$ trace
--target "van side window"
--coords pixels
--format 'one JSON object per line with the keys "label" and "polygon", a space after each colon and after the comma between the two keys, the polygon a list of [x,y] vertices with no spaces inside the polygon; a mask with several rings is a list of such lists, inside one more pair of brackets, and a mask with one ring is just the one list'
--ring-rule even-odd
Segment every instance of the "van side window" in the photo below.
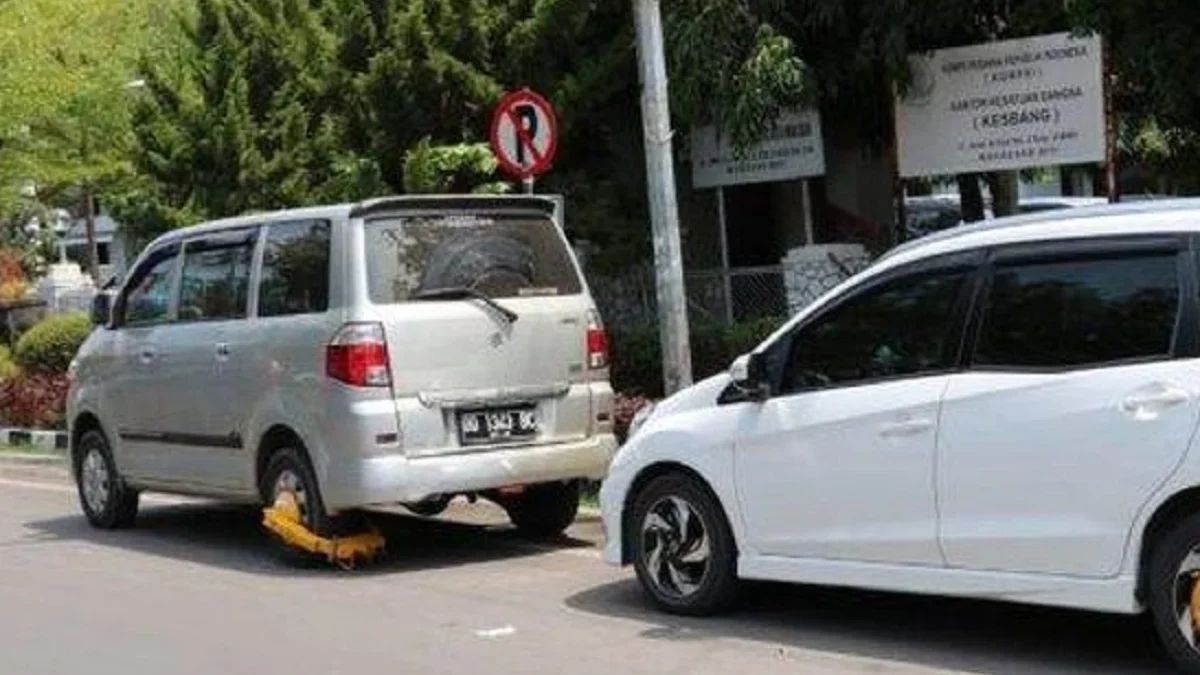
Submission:
{"label": "van side window", "polygon": [[121,299],[119,313],[119,324],[123,326],[134,326],[161,323],[170,319],[170,313],[173,287],[175,264],[178,258],[179,248],[177,244],[152,252],[141,265],[133,273]]}
{"label": "van side window", "polygon": [[330,225],[328,221],[305,222],[273,224],[267,228],[259,289],[258,316],[265,317],[326,312],[329,300]]}
{"label": "van side window", "polygon": [[1181,295],[1177,256],[1173,251],[1041,262],[1025,262],[997,265],[987,297],[973,364],[1009,368],[1074,368],[1125,361],[1171,356]]}
{"label": "van side window", "polygon": [[206,321],[245,318],[247,314],[248,290],[255,238],[254,232],[241,232],[217,235],[187,242],[185,246],[178,315],[179,321]]}
{"label": "van side window", "polygon": [[910,275],[894,279],[840,303],[811,323],[803,327],[793,340],[782,378],[782,394],[894,377],[913,376],[946,370],[954,366],[957,326],[954,309],[970,272],[962,270]]}

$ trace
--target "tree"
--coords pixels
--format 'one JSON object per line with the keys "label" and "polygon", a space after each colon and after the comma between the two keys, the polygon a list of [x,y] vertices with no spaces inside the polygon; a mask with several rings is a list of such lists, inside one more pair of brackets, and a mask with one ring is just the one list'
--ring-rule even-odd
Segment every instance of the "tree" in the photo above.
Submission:
{"label": "tree", "polygon": [[151,40],[149,29],[171,5],[144,0],[37,0],[27,3],[0,3],[0,212],[21,211],[22,193],[30,184],[46,192],[72,195],[87,223],[89,272],[97,274],[94,210],[96,191],[128,172],[127,152],[130,138],[129,86],[136,78],[136,59]]}
{"label": "tree", "polygon": [[354,199],[384,192],[474,189],[493,180],[484,145],[491,112],[502,91],[529,85],[547,94],[557,108],[561,138],[558,165],[539,184],[541,191],[565,192],[572,201],[571,230],[592,240],[647,241],[645,204],[631,19],[627,3],[585,3],[578,0],[197,0],[197,12],[184,22],[172,52],[147,57],[144,69],[146,84],[135,112],[134,181],[109,202],[143,239],[182,222],[258,209]]}
{"label": "tree", "polygon": [[427,137],[406,153],[404,165],[405,193],[506,193],[511,186],[507,183],[493,181],[497,167],[497,162],[489,146],[483,143],[434,146]]}
{"label": "tree", "polygon": [[[126,220],[153,218],[141,227],[146,235],[192,219],[364,197],[377,191],[381,183],[378,164],[346,149],[347,122],[334,86],[336,40],[306,0],[198,0],[194,17],[184,18],[182,38],[175,59],[143,60],[147,94],[135,109],[135,161],[137,170],[146,180],[134,185],[120,202]],[[141,203],[140,213],[123,210]]]}

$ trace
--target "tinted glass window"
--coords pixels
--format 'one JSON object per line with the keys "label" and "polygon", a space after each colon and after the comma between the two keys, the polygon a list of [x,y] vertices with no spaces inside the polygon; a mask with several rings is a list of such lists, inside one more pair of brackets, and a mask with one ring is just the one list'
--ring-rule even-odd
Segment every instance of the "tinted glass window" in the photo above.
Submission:
{"label": "tinted glass window", "polygon": [[152,253],[147,259],[131,276],[122,305],[121,323],[127,325],[149,324],[168,320],[173,287],[174,269],[178,257],[175,247],[164,251]]}
{"label": "tinted glass window", "polygon": [[372,301],[380,304],[401,303],[421,293],[450,288],[471,288],[493,298],[575,295],[581,292],[582,286],[566,245],[552,220],[544,217],[458,214],[454,215],[396,217],[368,222],[366,226],[366,252],[369,290]]}
{"label": "tinted glass window", "polygon": [[969,273],[964,271],[900,278],[842,303],[801,330],[794,342],[784,375],[784,391],[793,391],[943,370],[952,366],[958,334],[953,317],[955,305]]}
{"label": "tinted glass window", "polygon": [[1142,358],[1168,356],[1171,350],[1180,297],[1176,255],[1171,253],[1121,258],[1090,259],[1030,264],[998,266],[990,290],[974,362],[983,365],[1018,367],[1073,367]]}
{"label": "tinted glass window", "polygon": [[267,231],[259,293],[258,316],[277,316],[324,312],[328,307],[330,242],[330,224],[324,221],[270,225]]}
{"label": "tinted glass window", "polygon": [[248,287],[253,254],[254,237],[248,233],[218,240],[188,242],[185,246],[178,315],[180,321],[201,321],[244,318],[247,313]]}

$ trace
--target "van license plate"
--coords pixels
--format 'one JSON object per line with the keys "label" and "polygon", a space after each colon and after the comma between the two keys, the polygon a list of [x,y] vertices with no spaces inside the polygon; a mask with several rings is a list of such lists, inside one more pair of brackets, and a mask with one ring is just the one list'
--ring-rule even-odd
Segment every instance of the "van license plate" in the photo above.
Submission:
{"label": "van license plate", "polygon": [[460,412],[458,420],[461,440],[464,445],[480,444],[527,439],[537,434],[536,412],[532,406],[523,408],[480,410]]}

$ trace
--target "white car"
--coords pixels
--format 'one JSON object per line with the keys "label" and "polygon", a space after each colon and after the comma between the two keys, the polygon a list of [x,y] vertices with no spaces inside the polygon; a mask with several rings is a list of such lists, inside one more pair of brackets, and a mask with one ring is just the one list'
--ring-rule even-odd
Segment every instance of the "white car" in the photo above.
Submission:
{"label": "white car", "polygon": [[1200,673],[1197,631],[1200,610],[1200,448],[1194,447],[1200,410],[1200,200],[1080,208],[998,220],[939,233],[896,249],[804,310],[729,371],[681,392],[637,416],[629,441],[616,455],[601,493],[608,563],[633,565],[646,594],[666,611],[689,614],[713,613],[733,601],[739,579],[760,579],[973,597],[1122,613],[1152,610],[1164,643],[1187,672]]}
{"label": "white car", "polygon": [[286,491],[295,497],[307,527],[325,536],[340,531],[343,514],[365,507],[400,503],[425,516],[436,514],[456,495],[484,496],[504,505],[517,527],[534,535],[554,535],[573,522],[581,481],[601,479],[616,448],[605,329],[549,199],[534,197],[413,196],[243,216],[167,233],[147,247],[117,290],[98,296],[94,312],[97,327],[74,360],[68,404],[72,464],[84,513],[94,526],[113,529],[133,522],[142,490],[196,494],[250,503],[272,503]]}

